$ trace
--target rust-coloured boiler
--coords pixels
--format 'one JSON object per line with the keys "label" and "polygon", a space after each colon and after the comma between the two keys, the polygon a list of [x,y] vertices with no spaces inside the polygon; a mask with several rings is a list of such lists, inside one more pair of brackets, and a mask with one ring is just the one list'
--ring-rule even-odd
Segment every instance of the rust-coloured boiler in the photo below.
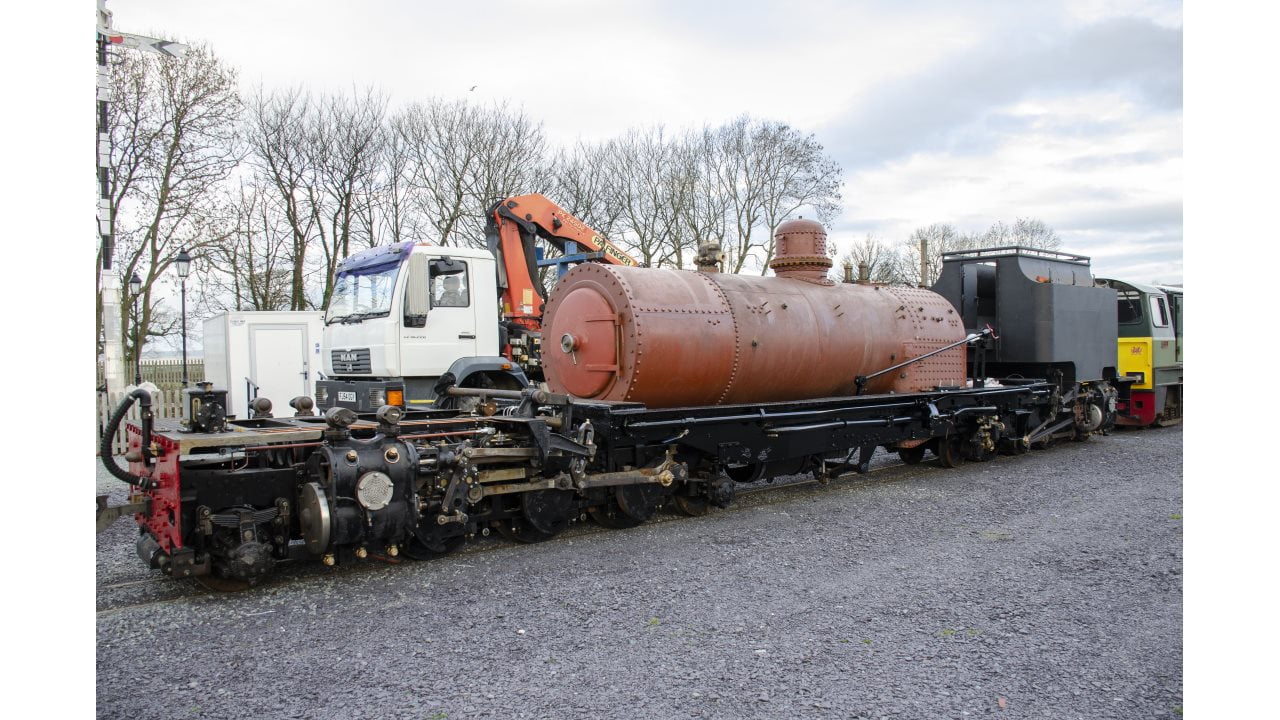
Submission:
{"label": "rust-coloured boiler", "polygon": [[[827,279],[826,233],[819,223],[801,219],[784,222],[776,232],[775,277],[613,266],[586,262],[563,275],[548,299],[543,322],[543,363],[551,389],[585,399],[640,402],[652,408],[780,401],[855,394],[857,375],[870,374],[962,339],[966,330],[949,301],[925,289],[868,285],[836,284]],[[961,346],[871,381],[866,393],[910,392],[965,384],[965,348]]]}

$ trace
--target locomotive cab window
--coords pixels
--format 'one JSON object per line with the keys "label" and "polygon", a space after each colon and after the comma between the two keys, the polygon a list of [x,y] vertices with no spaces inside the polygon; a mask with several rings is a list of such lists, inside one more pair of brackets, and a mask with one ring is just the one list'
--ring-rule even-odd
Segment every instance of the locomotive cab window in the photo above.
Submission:
{"label": "locomotive cab window", "polygon": [[432,261],[430,268],[430,298],[432,307],[466,307],[470,306],[467,263],[459,260],[443,259]]}
{"label": "locomotive cab window", "polygon": [[1141,300],[1141,293],[1135,290],[1129,289],[1127,290],[1118,290],[1117,300],[1118,318],[1119,324],[1137,324],[1143,320],[1143,314]]}
{"label": "locomotive cab window", "polygon": [[1157,327],[1169,327],[1169,314],[1167,308],[1166,301],[1163,296],[1155,295],[1151,297],[1151,302],[1153,321],[1153,325]]}

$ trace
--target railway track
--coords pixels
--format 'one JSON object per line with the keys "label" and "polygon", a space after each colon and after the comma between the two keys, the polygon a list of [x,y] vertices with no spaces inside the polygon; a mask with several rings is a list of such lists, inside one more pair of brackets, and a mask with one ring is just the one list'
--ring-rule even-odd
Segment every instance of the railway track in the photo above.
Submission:
{"label": "railway track", "polygon": [[[157,576],[97,585],[97,617],[104,618],[125,611],[159,605],[185,602],[204,597],[218,597],[230,591],[251,589],[246,587],[218,587],[218,582],[203,584],[193,579],[186,580]],[[793,491],[809,488],[820,489],[856,487],[856,480],[874,475],[884,480],[886,471],[901,471],[911,466],[896,460],[873,466],[866,477],[848,473],[834,477],[825,483],[810,477],[783,482],[760,482],[738,490],[734,504],[722,512],[732,512],[779,504],[794,499]],[[277,578],[257,588],[283,584],[297,585],[370,571],[371,563],[362,563],[334,569],[285,561],[279,565]],[[494,533],[489,536],[472,540],[450,556],[455,558],[523,547],[521,543],[513,542]],[[617,531],[588,522],[578,521],[554,540],[584,538]],[[687,519],[673,510],[666,509],[639,527],[650,526]],[[392,565],[404,563],[404,559],[370,556],[373,560]],[[937,469],[932,462],[915,466],[919,470]],[[158,591],[169,596],[156,598],[149,596],[150,591]]]}

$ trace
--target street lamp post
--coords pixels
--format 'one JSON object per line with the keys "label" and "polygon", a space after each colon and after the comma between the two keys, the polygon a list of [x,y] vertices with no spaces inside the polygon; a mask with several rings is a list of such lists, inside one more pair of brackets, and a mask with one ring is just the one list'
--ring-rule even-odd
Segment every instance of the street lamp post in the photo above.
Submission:
{"label": "street lamp post", "polygon": [[182,354],[182,385],[185,389],[188,385],[187,335],[187,327],[185,293],[185,281],[189,274],[190,269],[191,257],[184,248],[180,252],[175,259],[176,269],[180,281],[181,291]]}
{"label": "street lamp post", "polygon": [[136,272],[134,272],[129,282],[129,287],[133,302],[133,306],[135,325],[134,339],[135,343],[134,351],[135,361],[135,385],[141,385],[140,358],[141,347],[140,336],[140,317],[138,309],[138,298],[141,292],[142,282]]}

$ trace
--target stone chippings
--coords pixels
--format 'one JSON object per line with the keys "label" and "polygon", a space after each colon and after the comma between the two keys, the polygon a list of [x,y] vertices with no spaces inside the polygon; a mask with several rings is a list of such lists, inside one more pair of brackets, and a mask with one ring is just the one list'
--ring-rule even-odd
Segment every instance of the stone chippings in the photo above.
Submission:
{"label": "stone chippings", "polygon": [[[549,543],[521,547],[489,539],[443,561],[331,569],[316,565],[286,567],[268,585],[238,594],[212,594],[189,582],[155,581],[133,554],[131,525],[123,520],[98,538],[97,700],[99,717],[470,718],[724,718],[751,717],[876,718],[1176,718],[1182,705],[1182,429],[1130,432],[950,471],[926,464],[749,496],[727,511],[611,532],[584,525]],[[103,473],[98,483],[121,501],[124,490]]]}

